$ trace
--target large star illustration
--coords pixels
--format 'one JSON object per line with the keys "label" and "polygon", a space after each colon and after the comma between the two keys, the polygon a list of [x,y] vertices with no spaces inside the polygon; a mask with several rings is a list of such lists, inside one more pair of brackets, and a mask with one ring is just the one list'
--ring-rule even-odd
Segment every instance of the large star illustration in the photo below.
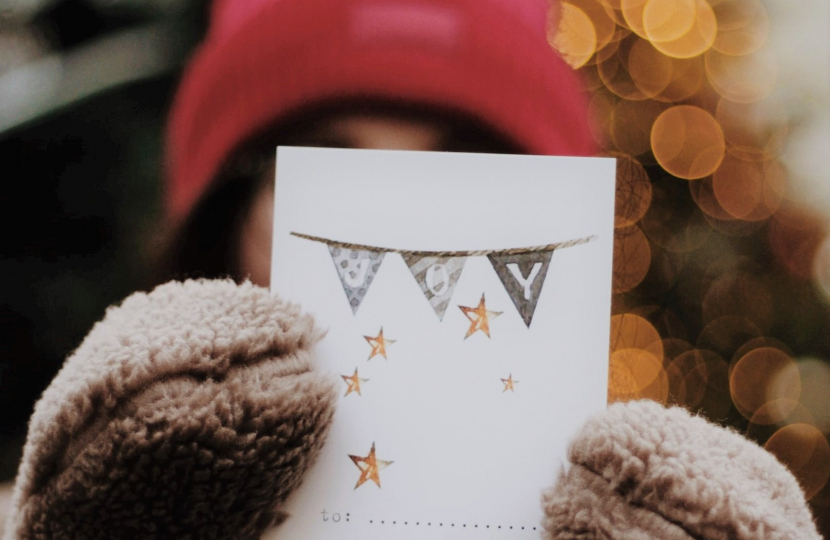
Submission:
{"label": "large star illustration", "polygon": [[477,307],[473,308],[464,306],[458,306],[471,323],[466,335],[464,339],[466,339],[476,332],[481,331],[490,338],[489,323],[489,319],[494,319],[503,313],[487,310],[485,304],[485,295],[483,294]]}
{"label": "large star illustration", "polygon": [[387,359],[386,350],[386,346],[393,344],[397,340],[392,340],[384,337],[383,332],[383,328],[381,327],[378,335],[374,337],[368,336],[364,336],[367,342],[373,347],[368,360],[370,360],[376,356],[380,355]]}
{"label": "large star illustration", "polygon": [[359,395],[361,395],[361,389],[360,384],[368,381],[368,379],[359,378],[358,372],[358,368],[356,368],[352,376],[341,375],[341,376],[348,386],[344,397],[349,395],[350,393],[355,392]]}
{"label": "large star illustration", "polygon": [[350,455],[349,456],[356,466],[361,470],[361,474],[354,489],[356,489],[368,480],[372,480],[378,487],[381,487],[379,475],[379,471],[392,464],[392,461],[388,461],[378,460],[375,455],[375,443],[373,442],[370,453],[365,457]]}
{"label": "large star illustration", "polygon": [[507,379],[501,379],[505,386],[504,387],[503,393],[509,390],[514,393],[514,385],[518,383],[520,381],[515,381],[512,379],[512,375],[511,373]]}

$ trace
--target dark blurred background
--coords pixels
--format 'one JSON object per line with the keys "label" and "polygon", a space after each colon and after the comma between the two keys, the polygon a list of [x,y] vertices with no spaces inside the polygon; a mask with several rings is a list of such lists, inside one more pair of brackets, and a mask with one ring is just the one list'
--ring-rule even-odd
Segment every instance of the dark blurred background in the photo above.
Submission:
{"label": "dark blurred background", "polygon": [[65,356],[75,348],[106,307],[146,283],[147,255],[159,233],[161,153],[166,112],[183,62],[202,33],[206,20],[206,2],[197,0],[0,0],[0,179],[0,232],[2,251],[0,297],[0,481],[13,479],[33,404],[60,367]]}
{"label": "dark blurred background", "polygon": [[[590,95],[595,135],[604,152],[618,157],[618,195],[609,391],[610,400],[646,398],[683,406],[743,433],[776,454],[799,477],[826,538],[830,530],[830,244],[827,239],[830,193],[830,8],[825,0],[790,2],[747,0],[569,0],[548,35],[552,46],[584,77]],[[0,0],[0,252],[0,483],[13,480],[34,402],[106,306],[147,285],[151,254],[159,246],[165,118],[182,65],[205,30],[207,0]]]}

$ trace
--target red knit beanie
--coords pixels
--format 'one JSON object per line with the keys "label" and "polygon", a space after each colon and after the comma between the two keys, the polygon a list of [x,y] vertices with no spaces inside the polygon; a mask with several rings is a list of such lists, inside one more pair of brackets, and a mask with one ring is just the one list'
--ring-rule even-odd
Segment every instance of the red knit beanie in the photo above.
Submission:
{"label": "red knit beanie", "polygon": [[476,117],[532,154],[589,155],[595,148],[588,128],[586,103],[574,72],[551,50],[545,35],[549,0],[215,0],[208,36],[188,67],[174,103],[169,132],[168,213],[175,220],[187,215],[216,175],[220,166],[241,142],[302,107],[343,98],[378,98],[454,110]]}

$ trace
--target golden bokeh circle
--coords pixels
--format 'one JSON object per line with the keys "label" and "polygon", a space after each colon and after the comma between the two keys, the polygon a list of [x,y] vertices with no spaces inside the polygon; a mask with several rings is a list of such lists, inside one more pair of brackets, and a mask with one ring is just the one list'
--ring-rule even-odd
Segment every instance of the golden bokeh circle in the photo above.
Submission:
{"label": "golden bokeh circle", "polygon": [[[746,429],[746,435],[752,439],[761,442],[767,441],[779,428],[791,424],[802,423],[814,425],[814,418],[802,404],[793,400],[781,399],[770,401],[760,408],[750,421]],[[772,423],[767,423],[771,417],[779,421]]]}
{"label": "golden bokeh circle", "polygon": [[584,65],[591,59],[597,48],[597,35],[592,22],[586,13],[571,3],[563,2],[561,6],[561,12],[557,27],[548,29],[548,42],[570,66],[575,69]]}
{"label": "golden bokeh circle", "polygon": [[794,358],[794,354],[791,348],[779,339],[767,336],[754,338],[749,340],[736,350],[730,363],[730,375],[738,361],[751,351],[759,348],[768,347],[777,348],[789,356]]}
{"label": "golden bokeh circle", "polygon": [[739,56],[733,56],[710,49],[704,56],[707,77],[711,85],[719,95],[731,101],[741,103],[750,103],[761,100],[770,95],[777,80],[777,61],[773,52],[765,47],[749,55]]}
{"label": "golden bokeh circle", "polygon": [[609,92],[603,91],[596,91],[589,104],[589,128],[593,137],[599,145],[603,148],[609,149],[613,147],[613,142],[611,138],[611,123],[614,109],[616,105],[616,100]]}
{"label": "golden bokeh circle", "polygon": [[783,398],[769,401],[757,409],[750,419],[750,424],[756,426],[764,426],[781,425],[787,423],[794,423],[787,421],[797,417],[800,421],[808,420],[812,421],[812,416],[808,414],[804,414],[805,408],[797,401],[791,399]]}
{"label": "golden bokeh circle", "polygon": [[644,32],[650,42],[664,42],[675,41],[688,33],[696,22],[697,17],[695,0],[649,0],[642,13],[642,23]]}
{"label": "golden bokeh circle", "polygon": [[728,367],[725,361],[717,354],[711,351],[702,349],[693,349],[680,354],[666,366],[666,371],[669,382],[671,402],[692,410],[705,409],[706,414],[725,415],[731,407],[728,392]]}
{"label": "golden bokeh circle", "polygon": [[689,58],[703,54],[709,50],[714,42],[717,34],[717,21],[713,10],[705,0],[694,0],[694,21],[689,30],[675,39],[667,41],[652,41],[653,45],[665,55],[675,58]]}
{"label": "golden bokeh circle", "polygon": [[649,0],[621,0],[619,9],[628,28],[642,38],[647,39],[643,25],[643,12]]}
{"label": "golden bokeh circle", "polygon": [[647,173],[641,163],[629,155],[620,153],[612,153],[611,156],[616,158],[616,188],[615,211],[615,227],[628,227],[639,221],[647,211],[652,199],[652,187]]}
{"label": "golden bokeh circle", "polygon": [[651,323],[644,318],[630,313],[611,316],[610,346],[612,351],[626,349],[636,349],[649,350],[662,361],[663,356],[660,335]]}
{"label": "golden bokeh circle", "polygon": [[600,78],[607,89],[616,95],[626,100],[643,100],[649,97],[641,91],[635,83],[629,71],[629,61],[630,51],[639,40],[634,34],[622,40],[612,54],[608,55],[605,60],[597,64],[597,70]]}
{"label": "golden bokeh circle", "polygon": [[759,49],[765,44],[769,31],[769,22],[767,12],[760,0],[731,0],[713,5],[713,10],[716,16],[718,24],[718,34],[711,48],[725,54],[736,56],[749,54]]}
{"label": "golden bokeh circle", "polygon": [[609,368],[609,401],[626,401],[634,399],[649,399],[666,403],[668,396],[668,381],[660,359],[648,351],[641,349],[620,349],[613,352],[610,357]]}
{"label": "golden bokeh circle", "polygon": [[786,465],[798,480],[808,500],[819,493],[830,477],[830,445],[824,435],[816,427],[803,423],[799,423],[782,427],[765,443],[764,448]]}
{"label": "golden bokeh circle", "polygon": [[723,132],[714,117],[703,109],[689,105],[679,105],[667,109],[655,120],[651,134],[651,145],[655,158],[664,169],[676,177],[691,180],[702,178],[711,174],[721,165],[725,151],[725,142]]}
{"label": "golden bokeh circle", "polygon": [[739,103],[721,98],[717,106],[715,116],[723,131],[728,145],[728,152],[743,161],[768,161],[783,153],[789,130],[787,113],[781,104],[770,100],[748,103]]}
{"label": "golden bokeh circle", "polygon": [[[751,351],[739,360],[732,370],[730,377],[730,388],[733,401],[739,412],[748,419],[756,418],[756,422],[763,423],[755,414],[769,401],[785,399],[798,402],[801,390],[800,376],[797,366],[791,357],[781,350],[771,347],[762,347]],[[777,421],[771,418],[769,423]]]}
{"label": "golden bokeh circle", "polygon": [[662,54],[647,41],[639,39],[632,44],[628,54],[628,72],[632,81],[645,97],[654,98],[663,92],[673,80],[673,64],[671,58]]}
{"label": "golden bokeh circle", "polygon": [[641,283],[648,272],[651,260],[651,249],[648,241],[640,229],[636,226],[616,228],[614,236],[613,271],[613,294],[629,291]]}
{"label": "golden bokeh circle", "polygon": [[568,2],[582,11],[590,20],[594,29],[596,38],[596,51],[601,50],[614,41],[617,28],[616,23],[611,19],[606,11],[605,6],[598,0],[568,0]]}
{"label": "golden bokeh circle", "polygon": [[670,103],[676,103],[692,97],[700,91],[705,75],[705,66],[703,57],[699,56],[694,58],[684,59],[670,58],[672,66],[672,77],[669,83],[655,99]]}
{"label": "golden bokeh circle", "polygon": [[750,221],[757,221],[769,218],[781,205],[786,187],[786,177],[782,166],[777,161],[761,162],[746,161],[727,154],[712,178],[714,193],[721,207],[734,218]]}

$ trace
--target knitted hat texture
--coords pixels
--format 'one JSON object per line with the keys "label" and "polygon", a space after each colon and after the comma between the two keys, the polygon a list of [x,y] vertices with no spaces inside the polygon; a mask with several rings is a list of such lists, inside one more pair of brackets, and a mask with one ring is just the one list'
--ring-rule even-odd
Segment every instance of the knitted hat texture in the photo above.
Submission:
{"label": "knitted hat texture", "polygon": [[588,129],[586,102],[575,74],[552,50],[545,37],[549,11],[548,0],[216,0],[208,34],[185,73],[173,107],[169,129],[168,175],[168,213],[175,219],[187,214],[236,147],[248,138],[301,108],[345,99],[376,99],[454,110],[479,119],[533,154],[590,155],[595,145]]}

